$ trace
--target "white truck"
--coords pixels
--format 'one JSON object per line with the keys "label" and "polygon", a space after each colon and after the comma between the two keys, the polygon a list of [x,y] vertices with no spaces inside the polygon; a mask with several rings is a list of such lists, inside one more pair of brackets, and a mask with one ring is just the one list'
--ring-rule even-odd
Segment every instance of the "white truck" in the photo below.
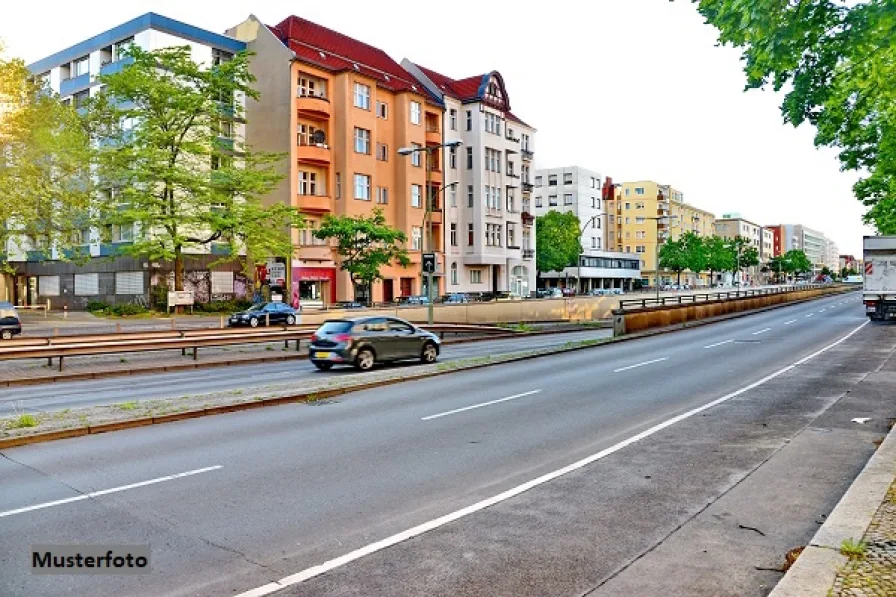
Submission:
{"label": "white truck", "polygon": [[896,236],[865,236],[863,250],[864,262],[864,279],[863,300],[867,316],[873,321],[882,321],[896,317]]}

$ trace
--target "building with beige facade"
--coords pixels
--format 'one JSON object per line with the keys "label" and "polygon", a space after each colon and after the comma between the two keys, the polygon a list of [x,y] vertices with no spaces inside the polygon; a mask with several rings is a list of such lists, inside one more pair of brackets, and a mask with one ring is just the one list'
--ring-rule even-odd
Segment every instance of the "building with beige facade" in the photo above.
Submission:
{"label": "building with beige facade", "polygon": [[[305,301],[333,302],[368,298],[355,292],[349,274],[340,269],[341,260],[331,243],[314,238],[312,233],[326,215],[368,216],[376,209],[382,210],[388,224],[406,233],[411,263],[407,268],[393,263],[380,271],[383,278],[370,289],[373,302],[388,302],[401,296],[425,294],[421,263],[423,253],[429,250],[424,219],[427,192],[436,196],[443,183],[441,150],[434,151],[431,184],[426,188],[426,154],[398,155],[398,149],[442,144],[442,108],[413,76],[380,49],[293,15],[269,28],[252,15],[227,33],[248,43],[248,50],[255,53],[251,67],[261,99],[247,103],[247,142],[257,149],[288,154],[283,183],[267,199],[295,206],[305,215],[306,229],[293,231],[297,248],[291,260],[290,285]],[[433,212],[432,249],[437,255],[436,295],[444,287],[443,218],[441,210]]]}
{"label": "building with beige facade", "polygon": [[[688,230],[706,238],[714,234],[715,216],[711,212],[686,203],[683,192],[669,185],[664,185],[651,181],[643,180],[623,183],[616,186],[614,198],[608,209],[608,243],[619,251],[637,254],[640,259],[642,285],[652,286],[676,282],[679,278],[674,272],[661,270],[657,276],[655,257],[658,244],[662,245],[668,239],[677,239]],[[681,282],[700,287],[709,283],[708,272],[682,272]]]}
{"label": "building with beige facade", "polygon": [[[716,222],[716,234],[722,238],[731,239],[738,237],[745,238],[751,246],[758,250],[759,265],[752,267],[740,272],[739,283],[767,283],[767,274],[762,271],[770,258],[775,255],[776,246],[775,227],[764,227],[750,220],[743,218],[738,212],[724,214]],[[736,281],[726,277],[725,282]]]}

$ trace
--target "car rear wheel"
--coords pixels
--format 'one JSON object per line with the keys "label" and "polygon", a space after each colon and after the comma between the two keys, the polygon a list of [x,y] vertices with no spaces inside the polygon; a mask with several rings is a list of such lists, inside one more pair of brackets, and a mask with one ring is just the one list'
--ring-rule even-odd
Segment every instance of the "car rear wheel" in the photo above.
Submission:
{"label": "car rear wheel", "polygon": [[296,319],[294,315],[288,315],[286,319],[287,326],[288,325],[293,325],[296,323]]}
{"label": "car rear wheel", "polygon": [[421,354],[421,361],[426,364],[434,363],[437,359],[438,353],[436,346],[431,342],[427,342],[423,347]]}
{"label": "car rear wheel", "polygon": [[12,330],[2,330],[2,332],[0,332],[0,337],[5,340],[9,340],[13,338],[13,334]]}
{"label": "car rear wheel", "polygon": [[316,362],[314,363],[313,363],[316,368],[322,371],[327,371],[331,369],[333,365],[332,363],[324,362]]}
{"label": "car rear wheel", "polygon": [[252,328],[258,327],[259,323],[259,319],[254,317],[250,319],[249,324]]}
{"label": "car rear wheel", "polygon": [[373,368],[375,361],[375,356],[372,350],[368,348],[364,348],[359,351],[355,361],[355,367],[361,371],[367,371]]}

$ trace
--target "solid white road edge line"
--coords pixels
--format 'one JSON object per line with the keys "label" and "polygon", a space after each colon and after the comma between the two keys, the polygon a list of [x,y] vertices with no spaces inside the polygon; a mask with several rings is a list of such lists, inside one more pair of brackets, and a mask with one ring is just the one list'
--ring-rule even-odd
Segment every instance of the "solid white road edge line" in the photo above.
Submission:
{"label": "solid white road edge line", "polygon": [[151,485],[221,469],[221,465],[212,466],[193,470],[140,482],[118,487],[110,488],[59,500],[34,505],[7,511],[0,512],[0,518],[13,515],[89,499],[100,496],[119,492]]}
{"label": "solid white road edge line", "polygon": [[541,389],[530,391],[503,398],[452,410],[421,418],[422,421],[426,421],[462,412],[480,408],[486,406],[520,398],[541,392]]}
{"label": "solid white road edge line", "polygon": [[733,338],[729,340],[727,340],[709,345],[703,347],[704,349],[708,349],[734,342]]}
{"label": "solid white road edge line", "polygon": [[668,358],[664,357],[644,362],[628,366],[613,370],[615,374],[616,373],[632,369],[667,360]]}
{"label": "solid white road edge line", "polygon": [[757,335],[762,334],[766,332],[771,331],[772,328],[765,328],[765,329],[755,332],[754,331],[752,335]]}
{"label": "solid white road edge line", "polygon": [[866,321],[841,338],[804,358],[742,388],[699,407],[667,420],[595,454],[494,496],[436,519],[426,522],[323,563],[240,594],[234,597],[263,597],[281,589],[298,584],[371,554],[425,533],[509,499],[597,461],[679,422],[725,402],[750,390],[754,389],[837,346],[851,337],[867,325],[870,321]]}

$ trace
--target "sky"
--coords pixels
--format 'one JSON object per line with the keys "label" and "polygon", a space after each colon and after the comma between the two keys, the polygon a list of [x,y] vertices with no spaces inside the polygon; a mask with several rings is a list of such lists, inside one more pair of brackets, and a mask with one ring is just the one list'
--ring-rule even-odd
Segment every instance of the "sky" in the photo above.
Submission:
{"label": "sky", "polygon": [[653,180],[682,190],[687,202],[717,214],[736,212],[758,224],[799,223],[822,232],[839,244],[840,253],[861,255],[862,235],[874,233],[860,221],[864,208],[851,193],[857,174],[840,172],[835,150],[814,148],[812,126],[793,127],[782,123],[779,107],[783,96],[769,90],[745,92],[739,51],[715,46],[716,34],[688,0],[554,0],[550,2],[487,2],[463,0],[430,4],[336,0],[330,2],[202,0],[130,0],[126,2],[45,0],[34,2],[4,2],[0,36],[8,53],[32,62],[149,11],[221,33],[253,13],[269,25],[295,14],[385,50],[398,63],[404,57],[457,79],[496,70],[503,74],[513,112],[538,130],[534,138],[535,168],[579,165],[616,181]]}

